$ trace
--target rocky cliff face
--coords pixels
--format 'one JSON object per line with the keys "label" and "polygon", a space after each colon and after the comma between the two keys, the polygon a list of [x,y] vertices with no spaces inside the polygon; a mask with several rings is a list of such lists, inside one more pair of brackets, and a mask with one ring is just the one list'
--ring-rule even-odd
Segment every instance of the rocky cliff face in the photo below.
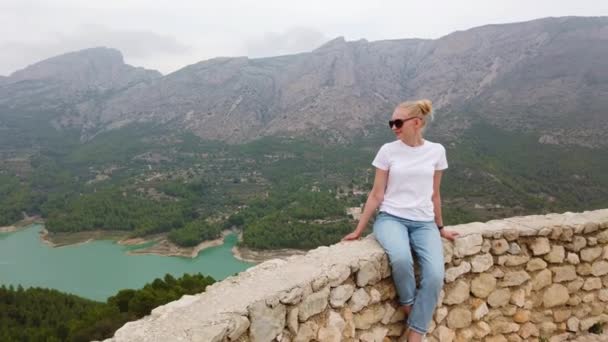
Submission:
{"label": "rocky cliff face", "polygon": [[[504,128],[538,132],[547,141],[595,146],[607,146],[602,136],[608,127],[606,112],[608,102],[608,18],[581,18],[569,17],[544,19],[505,25],[490,25],[451,34],[436,40],[345,41],[338,38],[309,53],[261,59],[235,58],[218,58],[191,65],[164,77],[152,72],[125,66],[116,51],[89,50],[57,57],[15,73],[0,88],[0,103],[28,104],[26,97],[52,101],[60,98],[74,110],[57,121],[63,126],[76,125],[83,128],[84,136],[132,122],[153,121],[192,131],[201,137],[239,143],[266,135],[300,135],[321,134],[337,140],[346,139],[365,133],[369,125],[383,125],[397,103],[405,99],[432,98],[439,113],[436,131],[448,137],[457,135],[480,117]],[[112,89],[99,96],[63,94],[65,84],[78,89]],[[51,78],[59,81],[52,86],[42,82]],[[92,55],[105,55],[99,63]]]}

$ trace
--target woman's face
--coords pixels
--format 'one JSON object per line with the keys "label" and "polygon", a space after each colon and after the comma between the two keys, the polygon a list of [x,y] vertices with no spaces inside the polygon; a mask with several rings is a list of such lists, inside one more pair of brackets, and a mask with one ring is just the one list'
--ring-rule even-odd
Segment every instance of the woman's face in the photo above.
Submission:
{"label": "woman's face", "polygon": [[398,124],[393,124],[391,128],[393,132],[398,138],[406,136],[410,136],[414,135],[420,131],[421,127],[421,119],[417,117],[411,117],[409,112],[405,109],[401,108],[396,108],[392,116],[391,121],[399,123],[399,119],[403,122],[401,126],[397,128]]}

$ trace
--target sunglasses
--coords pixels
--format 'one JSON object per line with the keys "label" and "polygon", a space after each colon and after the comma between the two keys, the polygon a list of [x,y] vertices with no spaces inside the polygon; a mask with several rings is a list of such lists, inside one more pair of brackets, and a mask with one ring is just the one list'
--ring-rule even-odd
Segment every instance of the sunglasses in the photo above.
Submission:
{"label": "sunglasses", "polygon": [[392,128],[393,126],[393,125],[397,128],[401,128],[405,122],[409,121],[410,120],[417,119],[420,117],[411,117],[404,120],[403,119],[389,120],[389,127]]}

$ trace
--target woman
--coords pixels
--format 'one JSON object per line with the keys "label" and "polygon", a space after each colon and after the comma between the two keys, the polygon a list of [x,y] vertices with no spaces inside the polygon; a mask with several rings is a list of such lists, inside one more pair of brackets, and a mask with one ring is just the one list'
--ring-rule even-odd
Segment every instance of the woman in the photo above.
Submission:
{"label": "woman", "polygon": [[[387,253],[391,264],[393,277],[402,308],[408,316],[408,342],[421,342],[431,320],[443,284],[444,270],[443,250],[441,236],[452,241],[459,233],[443,229],[440,190],[442,171],[447,168],[445,149],[442,145],[423,139],[423,131],[427,122],[431,120],[432,103],[428,100],[401,103],[395,109],[389,124],[397,138],[394,142],[383,144],[372,163],[376,168],[375,179],[356,229],[342,240],[353,240],[359,238],[376,209],[380,206],[380,211],[374,223],[374,236]],[[421,270],[420,288],[416,289],[412,255],[412,251],[417,257]]]}

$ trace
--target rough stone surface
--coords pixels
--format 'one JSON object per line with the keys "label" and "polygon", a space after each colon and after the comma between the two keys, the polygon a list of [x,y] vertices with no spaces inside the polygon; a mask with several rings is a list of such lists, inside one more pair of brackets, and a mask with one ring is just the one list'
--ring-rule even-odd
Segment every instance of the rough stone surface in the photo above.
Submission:
{"label": "rough stone surface", "polygon": [[500,256],[498,259],[498,263],[499,265],[510,266],[516,266],[521,265],[527,263],[530,259],[530,257],[526,255],[503,255],[505,256]]}
{"label": "rough stone surface", "polygon": [[294,339],[294,342],[307,342],[312,340],[316,338],[319,328],[318,324],[313,321],[309,321],[301,325],[301,326],[297,334]]}
{"label": "rough stone surface", "polygon": [[549,241],[547,238],[541,237],[542,238],[537,238],[531,245],[530,247],[532,251],[534,256],[542,255],[546,254],[550,252],[551,248]]}
{"label": "rough stone surface", "polygon": [[561,263],[564,261],[566,253],[564,247],[560,245],[555,245],[551,247],[551,251],[546,255],[545,254],[544,260],[545,260],[550,263]]}
{"label": "rough stone surface", "polygon": [[602,287],[602,283],[600,278],[587,278],[584,282],[584,286],[583,284],[582,289],[586,291],[590,291],[603,288]]}
{"label": "rough stone surface", "polygon": [[509,289],[505,288],[501,288],[503,289],[498,289],[491,293],[488,298],[487,301],[490,306],[495,308],[497,307],[501,307],[508,304],[511,297],[511,293]]}
{"label": "rough stone surface", "polygon": [[511,322],[504,320],[495,320],[491,322],[490,323],[490,327],[491,325],[493,333],[506,334],[511,333],[519,331],[520,327],[518,323]]}
{"label": "rough stone surface", "polygon": [[342,264],[332,266],[328,273],[329,286],[333,287],[338,286],[344,282],[350,275],[351,271],[349,266]]}
{"label": "rough stone surface", "polygon": [[513,304],[518,307],[524,307],[526,298],[526,291],[522,288],[513,291],[510,301],[511,304]]}
{"label": "rough stone surface", "polygon": [[470,289],[474,296],[480,298],[486,298],[496,287],[496,279],[490,274],[482,273],[471,281],[471,287]]}
{"label": "rough stone surface", "polygon": [[448,241],[443,243],[443,247],[444,263],[446,263],[447,264],[452,262],[454,251],[453,243]]}
{"label": "rough stone surface", "polygon": [[564,286],[560,284],[553,284],[546,289],[543,295],[543,305],[547,308],[551,308],[556,306],[563,305],[567,303],[569,299],[569,294],[568,289]]}
{"label": "rough stone surface", "polygon": [[356,291],[355,291],[350,300],[349,303],[350,308],[353,313],[359,312],[369,304],[371,299],[365,289],[361,288]]}
{"label": "rough stone surface", "polygon": [[520,323],[522,324],[528,322],[530,319],[531,314],[529,310],[524,310],[520,309],[519,311],[518,309],[513,317],[513,319],[516,323]]}
{"label": "rough stone surface", "polygon": [[568,253],[567,258],[568,263],[572,264],[573,265],[577,265],[580,263],[580,259],[578,255],[574,253]]}
{"label": "rough stone surface", "polygon": [[568,309],[560,309],[562,310],[557,309],[559,310],[554,310],[553,313],[554,322],[563,322],[567,320],[572,315],[572,311]]}
{"label": "rough stone surface", "polygon": [[577,278],[577,279],[568,283],[567,286],[569,293],[577,293],[583,286],[585,281],[581,278]]}
{"label": "rough stone surface", "polygon": [[359,263],[359,269],[357,273],[356,280],[357,285],[360,287],[366,286],[368,284],[374,284],[381,279],[381,271],[380,262],[373,260],[364,260]]}
{"label": "rough stone surface", "polygon": [[376,304],[376,305],[369,307],[358,313],[354,314],[354,321],[356,329],[369,329],[372,325],[381,321],[384,315],[385,311],[384,307],[381,305]]}
{"label": "rough stone surface", "polygon": [[514,255],[519,255],[522,251],[522,250],[519,244],[515,242],[511,242],[509,245],[509,248],[508,253]]}
{"label": "rough stone surface", "polygon": [[482,234],[469,234],[471,235],[466,235],[455,240],[454,245],[454,256],[458,257],[462,257],[476,254],[480,252],[483,241]]}
{"label": "rough stone surface", "polygon": [[298,331],[299,327],[299,323],[298,316],[299,310],[297,306],[289,308],[287,315],[287,320],[286,324],[289,331],[294,335],[296,335]]}
{"label": "rough stone surface", "polygon": [[502,288],[503,287],[509,287],[522,285],[525,282],[530,279],[530,278],[529,274],[524,271],[509,271],[511,272],[506,272],[501,283]]}
{"label": "rough stone surface", "polygon": [[455,331],[444,326],[440,326],[436,329],[437,331],[437,337],[441,342],[445,341],[447,342],[451,342],[454,340],[455,336]]}
{"label": "rough stone surface", "polygon": [[598,261],[597,261],[592,264],[592,269],[591,273],[595,276],[602,276],[608,274],[608,261],[602,260]]}
{"label": "rough stone surface", "polygon": [[299,305],[299,313],[298,317],[301,322],[306,321],[310,317],[317,314],[322,312],[327,307],[328,303],[328,299],[330,291],[330,287],[326,287],[318,292],[312,294],[303,300]]}
{"label": "rough stone surface", "polygon": [[468,262],[462,262],[459,266],[450,268],[445,271],[445,282],[449,283],[452,282],[462,275],[470,272],[471,270],[471,264]]}
{"label": "rough stone surface", "polygon": [[299,287],[294,288],[280,295],[280,302],[284,304],[296,304],[300,302],[304,293],[303,289]]}
{"label": "rough stone surface", "polygon": [[250,326],[250,322],[247,317],[238,315],[238,316],[233,317],[228,333],[228,339],[235,340],[245,333]]}
{"label": "rough stone surface", "polygon": [[527,263],[526,268],[527,271],[531,272],[539,270],[544,269],[547,267],[547,263],[541,259],[539,258],[533,258]]}
{"label": "rough stone surface", "polygon": [[436,323],[439,324],[441,324],[442,323],[444,318],[447,317],[448,312],[448,308],[444,306],[440,306],[435,310],[435,314],[434,318]]}
{"label": "rough stone surface", "polygon": [[494,255],[500,255],[504,254],[508,251],[509,247],[509,243],[504,239],[500,239],[492,241],[492,245],[491,250]]}
{"label": "rough stone surface", "polygon": [[572,266],[568,265],[568,266],[553,267],[551,269],[554,275],[553,280],[555,282],[561,282],[575,280],[577,277],[576,269]]}
{"label": "rough stone surface", "polygon": [[573,242],[565,246],[568,250],[575,252],[579,252],[580,250],[586,246],[587,242],[585,238],[581,236],[575,236],[572,241]]}
{"label": "rough stone surface", "polygon": [[583,261],[587,262],[591,262],[600,257],[603,251],[602,247],[595,247],[593,248],[586,248],[581,250],[580,253],[580,259]]}
{"label": "rough stone surface", "polygon": [[346,284],[337,287],[331,290],[330,299],[330,303],[332,307],[337,308],[343,307],[346,301],[350,299],[354,292],[355,288],[352,284]]}
{"label": "rough stone surface", "polygon": [[598,299],[603,302],[608,302],[608,288],[603,288],[605,289],[601,289],[598,293]]}
{"label": "rough stone surface", "polygon": [[447,294],[444,299],[443,303],[450,305],[463,303],[465,301],[469,298],[470,286],[468,283],[462,280],[456,282],[451,286],[449,286],[447,290]]}
{"label": "rough stone surface", "polygon": [[449,328],[454,329],[464,328],[470,325],[472,321],[472,316],[471,311],[466,309],[457,307],[449,312],[447,319],[447,324]]}
{"label": "rough stone surface", "polygon": [[572,317],[568,319],[567,323],[567,327],[568,331],[575,332],[577,332],[579,328],[580,323],[579,319],[575,317]]}
{"label": "rough stone surface", "polygon": [[477,273],[485,272],[486,271],[492,267],[494,263],[494,260],[492,255],[488,253],[480,255],[479,255],[472,258],[471,263],[471,268],[472,272]]}
{"label": "rough stone surface", "polygon": [[394,308],[391,304],[387,303],[385,303],[384,307],[385,311],[382,319],[381,322],[386,325],[390,323],[391,323],[391,319],[395,313],[397,309]]}
{"label": "rough stone surface", "polygon": [[251,320],[249,329],[250,333],[249,334],[251,341],[269,341],[273,339],[282,332],[285,326],[286,308],[283,304],[279,304],[274,307],[269,307],[265,302],[261,301],[251,305],[249,310],[249,316]]}
{"label": "rough stone surface", "polygon": [[489,310],[485,301],[476,298],[472,301],[471,306],[471,307],[473,311],[472,316],[473,314],[473,319],[477,321],[482,319],[483,317],[489,313]]}

